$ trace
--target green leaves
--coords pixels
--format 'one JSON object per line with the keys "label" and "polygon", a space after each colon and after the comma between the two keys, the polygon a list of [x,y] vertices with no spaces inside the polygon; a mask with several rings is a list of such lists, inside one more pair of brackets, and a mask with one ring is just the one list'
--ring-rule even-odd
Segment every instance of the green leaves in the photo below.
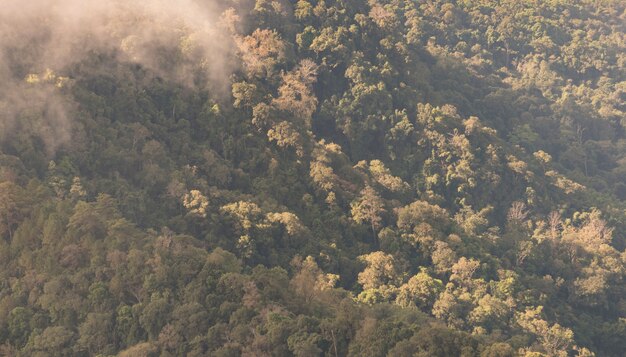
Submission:
{"label": "green leaves", "polygon": [[[10,48],[0,109],[0,354],[39,355],[383,356],[487,356],[591,354],[619,356],[623,345],[624,261],[626,143],[624,139],[623,6],[620,1],[305,1],[255,0],[209,4],[214,15],[194,14],[194,25],[165,35],[172,43],[154,40],[154,59],[139,65],[130,57],[142,55],[138,45],[151,42],[151,30],[115,41],[121,53],[93,49],[89,56],[45,70],[32,70],[27,50]],[[195,28],[197,24],[219,23],[223,40]],[[10,93],[24,88],[31,97],[25,108]],[[73,125],[51,127],[68,119]],[[117,21],[107,31],[118,32]]]}

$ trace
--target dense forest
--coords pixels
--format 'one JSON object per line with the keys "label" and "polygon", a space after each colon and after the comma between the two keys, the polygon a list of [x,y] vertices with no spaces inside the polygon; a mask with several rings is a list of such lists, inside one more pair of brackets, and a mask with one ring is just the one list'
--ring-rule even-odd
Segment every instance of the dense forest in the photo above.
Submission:
{"label": "dense forest", "polygon": [[626,356],[626,3],[622,0],[213,0],[149,1],[5,0],[0,15],[0,356],[376,356],[463,357]]}

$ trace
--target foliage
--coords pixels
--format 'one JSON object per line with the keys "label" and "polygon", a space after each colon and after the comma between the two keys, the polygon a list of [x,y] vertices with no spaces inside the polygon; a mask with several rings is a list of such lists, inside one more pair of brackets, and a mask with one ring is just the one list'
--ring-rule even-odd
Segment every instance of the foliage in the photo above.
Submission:
{"label": "foliage", "polygon": [[[234,0],[218,5],[239,65],[225,94],[209,84],[183,82],[103,49],[52,71],[26,73],[18,66],[3,68],[21,86],[44,86],[72,104],[72,141],[51,150],[38,134],[45,117],[36,111],[22,116],[10,134],[0,133],[0,355],[246,356],[622,356],[626,348],[626,185],[626,76],[625,2],[621,1],[452,1],[444,0],[300,1]],[[179,53],[191,45],[182,37],[164,56],[172,73],[195,65]],[[5,100],[0,100],[0,121],[4,116]]]}

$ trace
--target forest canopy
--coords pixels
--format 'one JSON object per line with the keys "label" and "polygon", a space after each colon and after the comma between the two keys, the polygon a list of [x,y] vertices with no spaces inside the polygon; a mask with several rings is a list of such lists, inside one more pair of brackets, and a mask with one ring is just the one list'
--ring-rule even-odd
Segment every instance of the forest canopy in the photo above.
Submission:
{"label": "forest canopy", "polygon": [[146,1],[8,0],[0,8],[0,356],[464,356],[468,357],[625,356],[626,341],[626,2],[618,0],[351,0],[152,0]]}

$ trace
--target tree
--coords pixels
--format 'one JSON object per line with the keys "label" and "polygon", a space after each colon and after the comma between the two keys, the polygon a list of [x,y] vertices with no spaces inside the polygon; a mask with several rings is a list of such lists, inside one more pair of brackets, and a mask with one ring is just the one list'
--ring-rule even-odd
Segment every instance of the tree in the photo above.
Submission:
{"label": "tree", "polygon": [[290,264],[297,269],[297,272],[290,281],[290,285],[296,294],[301,295],[304,299],[305,303],[309,303],[315,299],[323,296],[324,292],[333,289],[339,278],[339,276],[335,274],[326,274],[320,269],[315,261],[311,256],[307,256],[303,261],[301,257],[295,257]]}
{"label": "tree", "polygon": [[267,29],[256,29],[252,34],[243,38],[239,37],[236,42],[249,77],[270,78],[275,74],[276,66],[286,59],[285,45],[280,36],[276,31]]}
{"label": "tree", "polygon": [[8,332],[10,341],[13,341],[15,345],[21,348],[26,343],[31,332],[29,326],[32,315],[32,310],[22,307],[17,307],[10,311],[8,318]]}
{"label": "tree", "polygon": [[451,271],[453,267],[457,261],[457,256],[455,252],[449,247],[448,243],[442,241],[438,241],[434,243],[434,247],[431,255],[431,259],[435,267],[435,271],[439,273],[443,273]]}
{"label": "tree", "polygon": [[541,318],[543,306],[539,306],[535,308],[528,308],[523,312],[516,313],[516,321],[522,328],[534,335],[538,338],[544,351],[550,356],[567,356],[573,341],[573,333],[570,329],[563,327],[557,323],[551,325],[546,321]]}
{"label": "tree", "polygon": [[246,107],[252,108],[260,102],[262,98],[262,94],[258,88],[255,84],[243,81],[243,82],[234,83],[232,87],[232,92],[234,99],[233,105],[237,108]]}
{"label": "tree", "polygon": [[89,235],[97,239],[105,237],[107,230],[107,222],[121,218],[117,206],[117,202],[110,195],[100,194],[95,202],[91,202],[77,201],[73,214],[70,218],[68,225],[69,230],[78,235]]}
{"label": "tree", "polygon": [[490,331],[495,328],[499,328],[506,327],[508,324],[511,308],[506,302],[490,295],[491,294],[486,294],[479,299],[474,309],[469,313],[469,319],[474,326],[482,326]]}
{"label": "tree", "polygon": [[525,204],[519,201],[515,201],[511,206],[507,214],[507,219],[510,223],[515,224],[520,224],[524,222],[528,216],[528,212]]}
{"label": "tree", "polygon": [[430,328],[421,329],[410,338],[400,342],[388,354],[393,355],[404,356],[404,355],[441,357],[454,356],[471,356],[475,354],[475,344],[468,334],[439,326],[434,326]]}
{"label": "tree", "polygon": [[0,234],[8,233],[10,239],[12,239],[16,224],[20,222],[20,220],[24,218],[27,206],[23,196],[25,194],[19,186],[9,181],[0,182]]}
{"label": "tree", "polygon": [[464,257],[461,257],[456,264],[453,265],[451,269],[452,270],[452,274],[450,278],[451,281],[457,281],[463,284],[469,285],[469,283],[473,276],[475,272],[480,266],[480,262],[474,259],[468,259]]}
{"label": "tree", "polygon": [[372,253],[360,256],[359,259],[366,264],[366,269],[359,273],[358,282],[362,285],[364,290],[375,289],[385,285],[394,285],[397,281],[398,277],[398,273],[393,256],[382,252],[374,252]]}
{"label": "tree", "polygon": [[188,209],[190,215],[198,216],[203,218],[206,217],[207,212],[207,208],[209,204],[207,197],[202,194],[199,190],[192,190],[183,196],[183,203],[184,207]]}
{"label": "tree", "polygon": [[171,307],[167,297],[154,294],[151,299],[142,312],[141,316],[139,317],[139,321],[142,327],[148,334],[148,338],[152,340],[156,340],[162,328],[166,325],[169,318]]}
{"label": "tree", "polygon": [[317,99],[312,91],[312,85],[315,83],[317,74],[317,66],[312,60],[303,59],[294,70],[282,75],[282,83],[278,90],[279,97],[274,99],[273,103],[278,109],[292,113],[297,121],[302,123],[299,127],[309,130],[311,127],[311,118],[316,109],[317,103]]}
{"label": "tree", "polygon": [[108,313],[89,313],[86,317],[84,322],[79,326],[79,338],[77,341],[77,348],[80,350],[85,351],[92,355],[104,353],[109,353],[114,351],[114,343],[112,314]]}
{"label": "tree", "polygon": [[428,275],[427,271],[424,267],[420,267],[420,272],[409,279],[408,282],[399,287],[398,293],[396,299],[396,303],[405,307],[414,305],[418,307],[423,311],[428,312],[431,310],[433,304],[438,296],[443,290],[443,283],[440,279],[435,279]]}
{"label": "tree", "polygon": [[481,353],[480,357],[513,357],[517,355],[510,345],[506,343],[499,342],[491,345],[484,349]]}
{"label": "tree", "polygon": [[268,130],[267,134],[269,141],[275,141],[279,147],[291,147],[295,149],[297,155],[301,158],[304,154],[304,149],[302,137],[296,128],[289,122],[285,121],[282,121],[272,126],[272,128]]}
{"label": "tree", "polygon": [[87,194],[86,190],[83,187],[80,178],[76,176],[76,177],[73,178],[72,184],[69,192],[71,197],[75,199],[79,199],[84,198]]}
{"label": "tree", "polygon": [[62,356],[72,354],[72,342],[74,339],[74,333],[70,330],[62,326],[54,326],[47,328],[39,335],[34,338],[32,348],[36,351],[44,354]]}
{"label": "tree", "polygon": [[376,230],[380,227],[382,220],[382,215],[385,211],[384,202],[377,193],[371,186],[367,185],[360,193],[358,198],[350,204],[351,208],[352,219],[356,222],[360,224],[367,222],[371,225],[372,234],[376,237]]}
{"label": "tree", "polygon": [[[205,308],[200,304],[194,302],[180,305],[172,311],[171,319],[167,319],[171,322],[171,327],[174,333],[181,337],[185,341],[192,341],[196,336],[205,334],[209,326],[210,321],[209,316]],[[175,347],[180,347],[175,344],[170,343],[171,346],[170,350],[174,350]],[[158,338],[161,339],[161,334],[167,334],[163,331],[167,328],[163,328]]]}
{"label": "tree", "polygon": [[120,352],[119,355],[121,357],[147,357],[151,356],[158,351],[158,347],[149,342],[143,342],[132,346]]}
{"label": "tree", "polygon": [[421,244],[425,248],[432,249],[433,245],[437,241],[443,240],[452,227],[452,222],[446,210],[436,205],[433,205],[425,201],[415,201],[409,205],[402,207],[397,210],[397,226],[400,231],[405,234],[412,244]]}
{"label": "tree", "polygon": [[400,178],[392,175],[389,169],[385,166],[383,162],[379,160],[371,160],[369,166],[369,170],[374,177],[377,182],[386,189],[392,192],[404,192],[409,189],[409,185]]}

